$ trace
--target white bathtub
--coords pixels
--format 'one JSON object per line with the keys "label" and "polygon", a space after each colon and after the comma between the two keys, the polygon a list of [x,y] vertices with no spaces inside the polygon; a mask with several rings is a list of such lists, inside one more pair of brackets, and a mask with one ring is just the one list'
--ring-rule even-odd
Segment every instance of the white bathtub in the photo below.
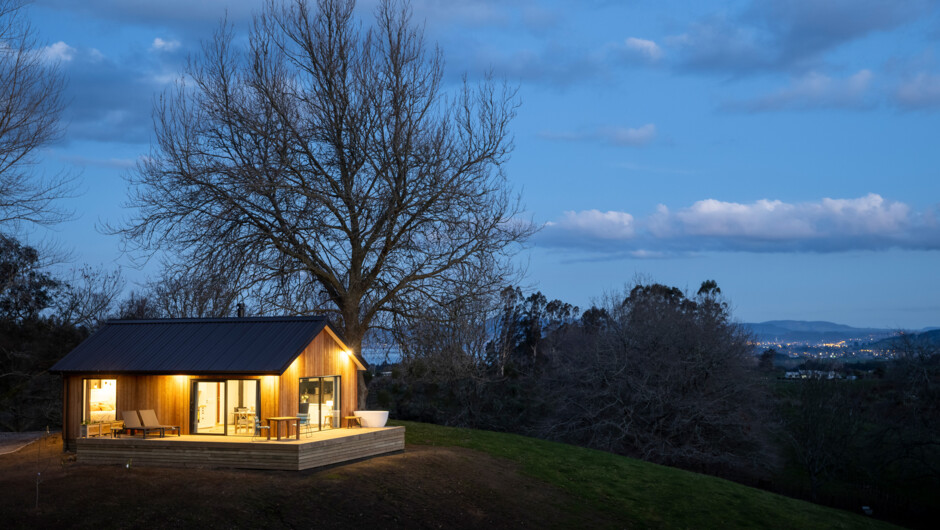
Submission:
{"label": "white bathtub", "polygon": [[360,418],[362,427],[384,427],[387,421],[389,412],[387,411],[354,411],[354,415]]}

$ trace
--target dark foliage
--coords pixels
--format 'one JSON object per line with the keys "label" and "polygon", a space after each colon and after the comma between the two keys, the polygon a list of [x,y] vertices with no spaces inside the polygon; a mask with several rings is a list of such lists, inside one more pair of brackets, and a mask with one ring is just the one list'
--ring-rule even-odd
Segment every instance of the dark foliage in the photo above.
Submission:
{"label": "dark foliage", "polygon": [[761,453],[761,396],[753,374],[748,338],[730,319],[726,305],[720,300],[717,285],[706,283],[693,299],[677,289],[656,284],[641,285],[599,307],[591,307],[578,319],[578,308],[536,293],[525,297],[519,288],[505,289],[487,311],[479,306],[414,322],[401,339],[405,360],[392,378],[378,378],[374,384],[377,404],[390,408],[397,417],[441,423],[524,433],[698,469],[730,469],[744,467]]}
{"label": "dark foliage", "polygon": [[22,321],[0,320],[0,430],[22,431],[27,430],[40,430],[49,427],[54,429],[61,425],[61,378],[48,373],[49,368],[84,339],[88,335],[86,330],[48,318],[31,318]]}
{"label": "dark foliage", "polygon": [[4,320],[17,321],[34,318],[52,303],[56,289],[60,287],[59,282],[40,270],[39,252],[35,249],[22,244],[14,238],[0,234],[0,319]]}

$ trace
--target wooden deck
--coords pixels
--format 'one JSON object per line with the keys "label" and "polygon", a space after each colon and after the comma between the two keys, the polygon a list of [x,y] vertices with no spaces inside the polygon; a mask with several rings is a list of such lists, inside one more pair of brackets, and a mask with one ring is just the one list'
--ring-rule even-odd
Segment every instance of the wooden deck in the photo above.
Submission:
{"label": "wooden deck", "polygon": [[309,438],[269,441],[262,439],[255,441],[247,437],[193,435],[140,438],[127,436],[117,438],[81,438],[76,440],[77,462],[89,464],[127,464],[143,466],[157,466],[286,470],[305,470],[404,450],[404,427],[337,429],[315,433]]}

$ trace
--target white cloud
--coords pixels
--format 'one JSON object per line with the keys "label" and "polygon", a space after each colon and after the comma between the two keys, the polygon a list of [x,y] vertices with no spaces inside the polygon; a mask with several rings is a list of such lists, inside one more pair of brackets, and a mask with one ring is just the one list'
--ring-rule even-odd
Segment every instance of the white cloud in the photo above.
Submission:
{"label": "white cloud", "polygon": [[77,50],[62,41],[55,42],[57,43],[46,46],[42,49],[41,54],[44,60],[52,62],[67,62],[72,60],[75,56]]}
{"label": "white cloud", "polygon": [[180,47],[181,43],[177,40],[165,40],[157,36],[154,40],[151,46],[151,50],[170,52],[174,51]]}
{"label": "white cloud", "polygon": [[765,199],[744,203],[705,199],[673,212],[664,205],[659,205],[655,213],[639,220],[627,212],[589,210],[578,212],[566,212],[558,222],[547,223],[538,241],[547,246],[578,248],[615,256],[634,255],[640,251],[647,253],[678,253],[711,250],[764,252],[833,252],[853,250],[876,250],[890,248],[923,249],[940,249],[940,225],[934,212],[918,213],[904,203],[887,200],[876,193],[856,198],[824,198],[817,201],[794,203]]}
{"label": "white cloud", "polygon": [[857,235],[888,236],[899,234],[909,220],[910,208],[902,203],[885,201],[880,195],[870,194],[864,197],[853,199],[837,199],[825,198],[818,202],[790,204],[777,200],[759,200],[749,204],[726,202],[710,199],[696,202],[690,207],[672,215],[672,222],[681,234],[696,236],[753,238],[765,240],[795,240],[805,238],[822,238],[836,236],[853,236]]}
{"label": "white cloud", "polygon": [[662,58],[663,53],[661,49],[654,41],[631,37],[625,40],[625,46],[629,49],[639,52],[650,60],[655,62]]}
{"label": "white cloud", "polygon": [[639,146],[649,144],[655,137],[657,132],[655,124],[649,123],[637,128],[613,127],[599,129],[599,135],[610,143],[617,145]]}
{"label": "white cloud", "polygon": [[540,131],[539,136],[546,139],[566,141],[596,141],[619,146],[645,146],[654,140],[657,134],[657,129],[654,123],[649,123],[635,128],[619,126],[604,126],[585,131],[576,132],[564,131]]}
{"label": "white cloud", "polygon": [[664,54],[662,49],[655,41],[633,37],[629,37],[621,43],[608,45],[608,50],[612,51],[617,55],[629,61],[640,61],[650,63],[655,63],[661,60]]}
{"label": "white cloud", "polygon": [[901,83],[896,89],[895,96],[897,103],[903,107],[910,108],[920,108],[934,106],[940,106],[940,75],[920,72],[915,76]]}
{"label": "white cloud", "polygon": [[632,238],[635,232],[633,216],[628,213],[612,211],[602,212],[595,209],[578,212],[570,211],[564,212],[562,219],[556,222],[550,222],[545,225],[551,228],[575,233],[593,238],[610,240],[627,239]]}
{"label": "white cloud", "polygon": [[873,75],[870,70],[864,69],[844,79],[839,79],[815,72],[811,72],[791,81],[790,85],[768,95],[748,100],[728,102],[723,105],[725,109],[757,112],[796,109],[835,108],[863,108],[870,104],[867,98]]}

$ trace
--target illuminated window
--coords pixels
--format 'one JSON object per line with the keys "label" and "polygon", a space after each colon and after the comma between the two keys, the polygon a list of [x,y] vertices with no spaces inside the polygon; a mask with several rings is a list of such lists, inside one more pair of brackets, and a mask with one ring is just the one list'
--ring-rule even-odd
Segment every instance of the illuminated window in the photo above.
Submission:
{"label": "illuminated window", "polygon": [[84,381],[83,404],[83,421],[90,422],[115,421],[116,417],[116,379],[87,379]]}

